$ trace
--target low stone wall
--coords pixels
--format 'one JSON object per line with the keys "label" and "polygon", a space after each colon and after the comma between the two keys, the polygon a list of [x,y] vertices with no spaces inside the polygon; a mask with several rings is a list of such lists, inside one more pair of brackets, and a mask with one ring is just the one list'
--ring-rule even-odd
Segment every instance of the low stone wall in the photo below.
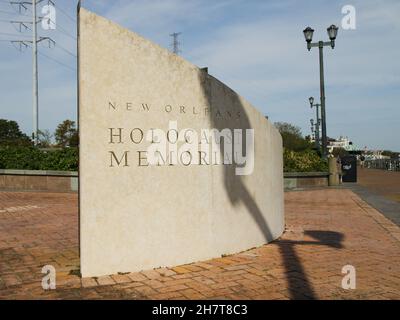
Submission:
{"label": "low stone wall", "polygon": [[284,186],[285,190],[301,189],[306,188],[321,187],[325,187],[329,186],[329,172],[322,172],[300,173],[295,173],[284,173]]}
{"label": "low stone wall", "polygon": [[[37,191],[60,192],[78,192],[78,172],[46,171],[18,170],[4,170],[0,169],[0,190],[13,191]],[[327,187],[329,184],[329,173],[325,172],[315,172],[311,173],[284,173],[284,184],[285,190],[289,190],[305,188],[320,187]]]}
{"label": "low stone wall", "polygon": [[36,191],[59,192],[78,192],[78,172],[44,171],[18,170],[0,170],[0,190],[11,191]]}

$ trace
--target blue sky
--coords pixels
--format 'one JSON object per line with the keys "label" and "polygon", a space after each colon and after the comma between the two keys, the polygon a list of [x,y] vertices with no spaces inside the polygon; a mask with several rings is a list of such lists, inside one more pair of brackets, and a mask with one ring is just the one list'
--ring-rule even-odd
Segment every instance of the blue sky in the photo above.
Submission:
{"label": "blue sky", "polygon": [[[325,48],[325,69],[328,135],[332,137],[349,136],[357,146],[363,148],[400,150],[400,141],[398,134],[400,119],[400,45],[398,41],[400,29],[400,0],[383,0],[378,2],[370,0],[351,1],[240,0],[83,0],[85,7],[114,21],[148,38],[164,47],[170,47],[172,32],[182,32],[181,41],[182,56],[196,65],[209,67],[209,72],[224,82],[257,107],[273,121],[285,121],[300,126],[305,134],[310,134],[309,121],[315,115],[308,102],[309,95],[319,98],[318,50],[307,51],[302,31],[308,24],[315,29],[314,40],[327,40],[326,28],[333,23],[341,27],[343,5],[353,5],[356,9],[356,30],[346,30],[340,29],[335,49]],[[54,0],[57,10],[57,30],[48,31],[40,30],[40,36],[50,36],[57,42],[56,48],[46,48],[45,43],[38,48],[45,56],[39,56],[40,90],[40,128],[53,131],[58,123],[68,118],[76,121],[77,113],[76,108],[75,23],[71,17],[75,18],[76,0]],[[30,31],[19,33],[7,20],[30,20],[29,16],[20,16],[6,0],[0,0],[0,90],[1,98],[0,117],[18,121],[25,132],[30,133],[32,129],[32,64],[31,51],[19,52],[7,40],[24,38],[29,39]],[[30,15],[30,9],[25,14]]]}

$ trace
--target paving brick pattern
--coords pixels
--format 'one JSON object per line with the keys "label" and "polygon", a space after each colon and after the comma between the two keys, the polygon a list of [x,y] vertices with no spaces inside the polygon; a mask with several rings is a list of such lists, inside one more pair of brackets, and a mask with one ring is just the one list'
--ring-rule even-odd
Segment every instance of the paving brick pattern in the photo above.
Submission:
{"label": "paving brick pattern", "polygon": [[[0,299],[400,299],[400,228],[395,225],[349,190],[337,189],[285,193],[287,229],[283,237],[271,244],[232,256],[176,267],[95,278],[79,279],[77,196],[72,194],[26,193],[0,193]],[[41,286],[43,265],[53,265],[57,271],[57,290],[44,291]],[[353,265],[357,272],[357,289],[349,291],[342,289],[342,268],[346,265]]]}

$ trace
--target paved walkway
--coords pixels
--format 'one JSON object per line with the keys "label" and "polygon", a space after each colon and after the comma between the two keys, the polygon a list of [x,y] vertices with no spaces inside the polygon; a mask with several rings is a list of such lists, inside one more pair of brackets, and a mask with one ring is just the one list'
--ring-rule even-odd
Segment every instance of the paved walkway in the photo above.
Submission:
{"label": "paved walkway", "polygon": [[[169,269],[162,269],[130,274],[122,274],[108,277],[79,279],[77,196],[68,194],[26,193],[0,193],[0,299],[19,299],[60,299],[206,299],[378,299],[400,299],[400,229],[377,211],[369,206],[351,191],[343,188],[286,193],[286,209],[287,231],[281,239],[271,244],[236,255]],[[41,267],[50,264],[57,268],[57,290],[44,291],[41,286]],[[357,290],[347,291],[341,288],[342,276],[342,267],[349,264],[355,266],[357,273]]]}
{"label": "paved walkway", "polygon": [[397,201],[400,206],[400,171],[395,172],[382,170],[359,168],[358,173],[358,184],[363,187],[364,187],[370,191],[386,198],[393,201]]}
{"label": "paved walkway", "polygon": [[400,226],[400,172],[395,172],[382,170],[364,169],[359,168],[358,175],[358,184],[345,184],[345,187],[348,187],[370,205],[382,213],[386,217],[398,226]]}

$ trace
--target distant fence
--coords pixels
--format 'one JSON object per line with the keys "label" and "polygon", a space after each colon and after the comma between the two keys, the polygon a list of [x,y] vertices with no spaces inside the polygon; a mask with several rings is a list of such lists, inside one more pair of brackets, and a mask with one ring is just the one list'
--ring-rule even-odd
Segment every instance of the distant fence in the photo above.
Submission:
{"label": "distant fence", "polygon": [[400,160],[380,159],[382,160],[371,160],[365,161],[365,165],[364,163],[365,168],[374,169],[378,169],[392,171],[400,171]]}

